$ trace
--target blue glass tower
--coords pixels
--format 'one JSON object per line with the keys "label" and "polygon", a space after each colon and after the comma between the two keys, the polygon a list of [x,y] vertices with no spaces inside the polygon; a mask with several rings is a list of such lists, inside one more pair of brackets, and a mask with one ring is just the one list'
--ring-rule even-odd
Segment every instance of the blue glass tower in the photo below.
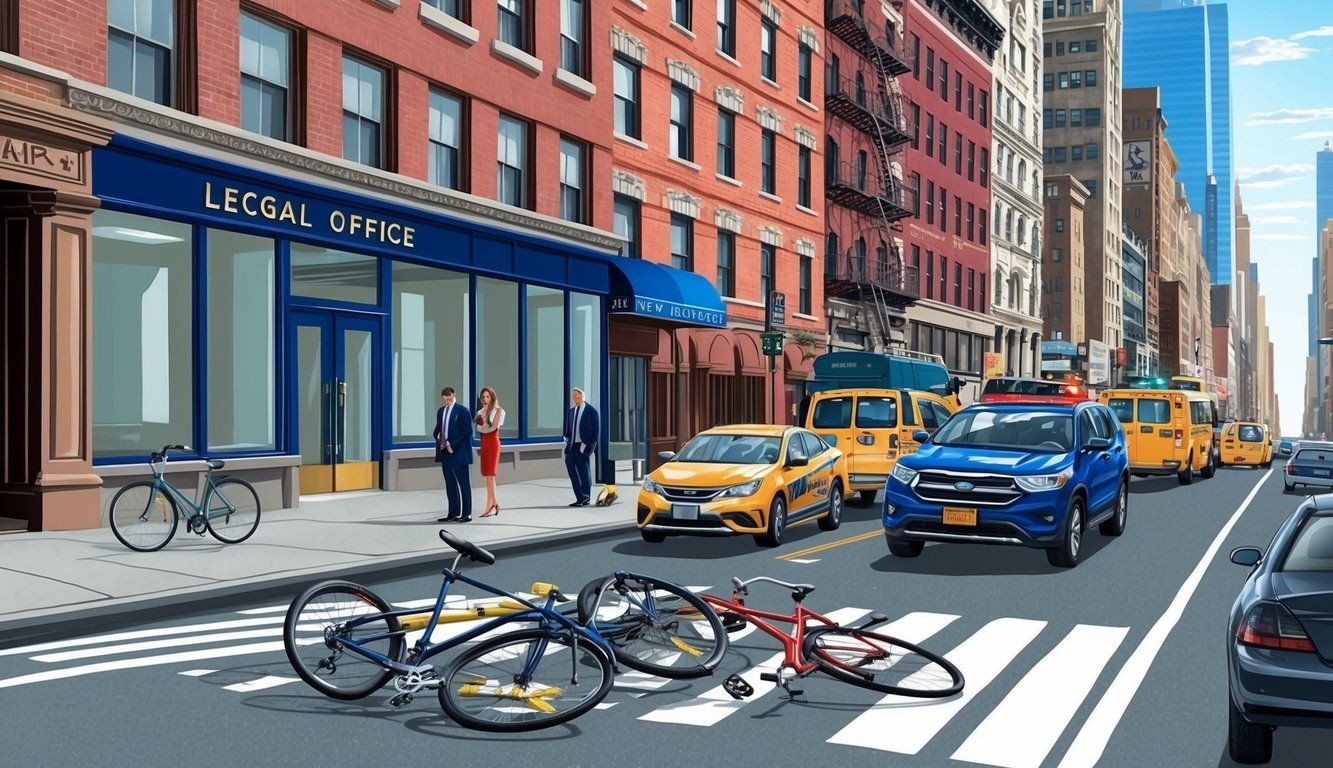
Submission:
{"label": "blue glass tower", "polygon": [[1330,329],[1319,328],[1319,299],[1321,295],[1319,256],[1318,250],[1323,230],[1333,215],[1333,144],[1326,142],[1322,150],[1316,154],[1316,231],[1315,235],[1316,249],[1312,270],[1313,276],[1309,310],[1310,314],[1309,323],[1309,356],[1318,358],[1317,339],[1323,336]]}
{"label": "blue glass tower", "polygon": [[[1136,0],[1125,5],[1123,49],[1123,87],[1159,87],[1167,138],[1180,163],[1179,180],[1184,183],[1191,209],[1203,216],[1205,255],[1214,284],[1231,284],[1234,267],[1233,236],[1234,207],[1228,16],[1226,4],[1205,5],[1202,0]],[[1210,173],[1215,179],[1216,206],[1214,215],[1209,202]]]}

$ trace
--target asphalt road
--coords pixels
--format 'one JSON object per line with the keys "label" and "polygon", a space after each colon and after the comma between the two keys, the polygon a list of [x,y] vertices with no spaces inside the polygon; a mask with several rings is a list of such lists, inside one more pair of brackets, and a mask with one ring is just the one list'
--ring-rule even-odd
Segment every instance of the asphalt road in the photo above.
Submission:
{"label": "asphalt road", "polygon": [[[1039,550],[932,544],[918,559],[893,559],[878,532],[878,510],[849,506],[841,529],[830,534],[799,526],[780,550],[762,550],[746,539],[670,539],[660,546],[622,537],[510,556],[491,567],[470,569],[478,578],[520,589],[536,580],[556,581],[569,592],[616,567],[642,571],[727,595],[730,577],[765,575],[818,585],[806,606],[848,617],[876,610],[907,623],[930,613],[939,629],[921,644],[946,653],[964,669],[968,688],[955,700],[892,706],[874,694],[816,675],[803,682],[803,701],[769,691],[736,705],[714,691],[727,673],[742,672],[751,683],[780,646],[756,631],[736,638],[718,676],[692,682],[623,677],[601,708],[565,726],[507,737],[469,731],[448,720],[429,691],[401,710],[388,709],[384,691],[356,703],[327,700],[296,679],[281,649],[281,615],[289,597],[260,596],[193,613],[167,612],[151,624],[97,628],[57,646],[0,649],[0,723],[4,723],[6,764],[29,766],[122,765],[157,766],[494,763],[598,766],[854,764],[858,760],[901,766],[1190,767],[1231,766],[1226,750],[1226,615],[1247,571],[1226,560],[1231,547],[1247,544],[1264,546],[1301,497],[1284,494],[1276,471],[1233,469],[1183,488],[1173,478],[1134,480],[1126,534],[1116,540],[1089,534],[1083,562],[1073,570],[1053,569]],[[1286,729],[1277,732],[1273,766],[1326,765],[1333,732]],[[367,584],[392,602],[433,597],[439,574],[415,573]],[[791,607],[785,590],[758,585],[748,603],[781,611]]]}

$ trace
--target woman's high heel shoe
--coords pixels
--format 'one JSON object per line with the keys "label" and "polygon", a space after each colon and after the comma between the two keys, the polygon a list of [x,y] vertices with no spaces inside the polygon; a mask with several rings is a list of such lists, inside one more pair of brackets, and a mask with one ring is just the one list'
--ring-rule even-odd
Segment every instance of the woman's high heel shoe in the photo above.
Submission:
{"label": "woman's high heel shoe", "polygon": [[497,516],[500,511],[500,507],[498,503],[494,503],[479,517],[484,517]]}

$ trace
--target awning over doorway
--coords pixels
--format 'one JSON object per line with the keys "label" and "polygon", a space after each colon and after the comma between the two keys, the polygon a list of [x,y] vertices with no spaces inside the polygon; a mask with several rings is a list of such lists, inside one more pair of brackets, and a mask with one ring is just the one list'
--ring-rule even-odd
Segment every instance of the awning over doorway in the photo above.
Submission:
{"label": "awning over doorway", "polygon": [[631,314],[670,321],[687,325],[720,328],[726,327],[727,313],[721,298],[714,286],[706,279],[699,275],[635,258],[613,258],[610,262],[612,269],[611,294],[607,312],[614,314]]}

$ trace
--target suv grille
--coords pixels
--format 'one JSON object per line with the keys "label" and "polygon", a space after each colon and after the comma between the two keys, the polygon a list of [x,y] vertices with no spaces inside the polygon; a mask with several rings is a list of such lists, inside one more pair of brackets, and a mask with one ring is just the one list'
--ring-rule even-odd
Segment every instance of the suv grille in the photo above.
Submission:
{"label": "suv grille", "polygon": [[[963,504],[983,506],[1000,506],[1009,504],[1018,499],[1022,494],[1012,477],[1000,475],[984,475],[922,471],[913,483],[913,488],[918,496],[924,500],[944,504]],[[972,484],[972,489],[960,490],[954,486],[963,482]]]}
{"label": "suv grille", "polygon": [[663,485],[662,490],[662,496],[670,502],[699,504],[708,502],[714,499],[725,488],[703,487],[689,487],[667,486]]}

